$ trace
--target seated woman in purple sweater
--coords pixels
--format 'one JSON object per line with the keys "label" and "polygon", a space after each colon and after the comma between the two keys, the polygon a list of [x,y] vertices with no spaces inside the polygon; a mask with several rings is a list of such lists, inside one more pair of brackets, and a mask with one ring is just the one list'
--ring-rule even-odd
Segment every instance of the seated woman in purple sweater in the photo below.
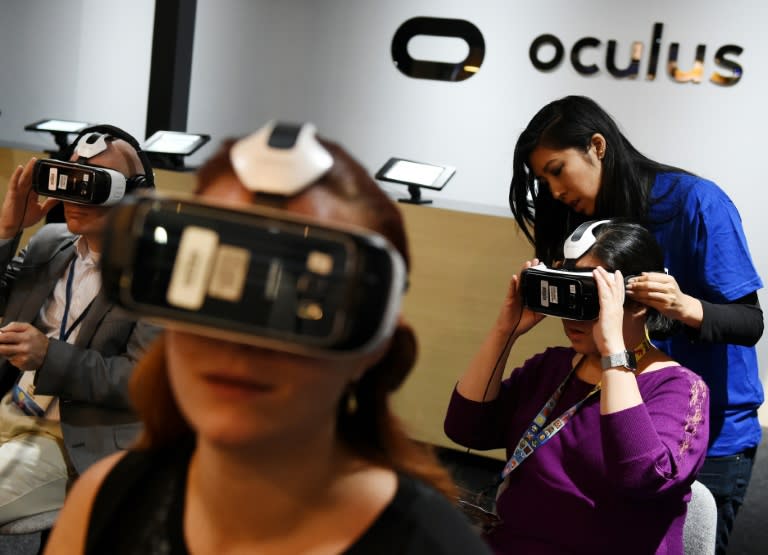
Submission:
{"label": "seated woman in purple sweater", "polygon": [[[529,359],[502,381],[503,368],[516,341],[545,317],[523,305],[520,274],[512,277],[507,295],[495,324],[453,392],[445,422],[446,434],[459,444],[476,449],[506,448],[508,458],[495,503],[500,522],[486,537],[496,553],[562,554],[566,553],[683,554],[682,534],[690,487],[704,459],[708,441],[709,391],[700,377],[652,346],[647,334],[668,331],[668,323],[657,311],[626,298],[624,277],[664,270],[662,252],[651,234],[637,224],[607,220],[583,224],[565,242],[565,268],[591,270],[600,303],[597,320],[562,320],[571,347],[551,347]],[[525,263],[524,270],[538,264],[536,259]]]}

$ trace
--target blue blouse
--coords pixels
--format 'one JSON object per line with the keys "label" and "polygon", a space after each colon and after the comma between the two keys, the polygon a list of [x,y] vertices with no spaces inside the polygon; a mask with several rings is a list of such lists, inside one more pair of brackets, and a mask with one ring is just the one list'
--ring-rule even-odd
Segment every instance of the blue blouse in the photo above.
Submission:
{"label": "blue blouse", "polygon": [[[763,285],[752,261],[738,211],[728,196],[714,183],[696,176],[676,173],[658,174],[653,188],[649,216],[649,228],[665,251],[665,265],[685,293],[713,303],[727,303],[760,289]],[[681,364],[700,374],[710,388],[711,402],[709,456],[724,456],[734,454],[759,444],[762,433],[756,411],[765,398],[759,376],[756,349],[742,345],[697,343],[680,333],[671,339],[654,342]]]}

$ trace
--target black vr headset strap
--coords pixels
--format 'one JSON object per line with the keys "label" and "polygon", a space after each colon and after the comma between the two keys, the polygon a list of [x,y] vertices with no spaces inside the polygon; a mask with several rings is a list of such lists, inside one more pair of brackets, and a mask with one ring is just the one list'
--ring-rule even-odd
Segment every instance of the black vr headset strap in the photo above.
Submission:
{"label": "black vr headset strap", "polygon": [[120,139],[126,141],[136,152],[142,165],[144,173],[143,175],[139,174],[126,178],[126,185],[129,191],[138,188],[155,188],[154,175],[151,163],[148,156],[141,148],[138,142],[133,136],[121,129],[115,126],[106,124],[99,124],[82,129],[77,136],[64,153],[65,160],[69,160],[73,155],[77,145],[82,138],[90,133],[100,133],[114,139]]}

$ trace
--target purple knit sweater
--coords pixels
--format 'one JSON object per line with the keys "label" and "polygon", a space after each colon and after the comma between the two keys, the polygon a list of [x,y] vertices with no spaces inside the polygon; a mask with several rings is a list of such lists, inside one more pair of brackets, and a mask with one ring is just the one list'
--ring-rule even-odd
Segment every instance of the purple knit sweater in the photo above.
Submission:
{"label": "purple knit sweater", "polygon": [[[708,442],[709,390],[700,377],[684,367],[672,366],[636,377],[644,404],[609,415],[599,415],[599,394],[587,401],[559,433],[538,449],[510,474],[508,486],[497,499],[497,511],[503,522],[487,539],[497,553],[548,555],[573,553],[596,554],[683,554],[682,533],[690,486],[703,462]],[[454,390],[445,422],[445,433],[456,442],[474,449],[506,448],[508,457],[521,435],[570,369],[575,352],[571,348],[555,347],[533,357],[504,381],[498,399],[484,403],[467,400]],[[555,417],[586,395],[594,387],[572,375],[553,413]]]}

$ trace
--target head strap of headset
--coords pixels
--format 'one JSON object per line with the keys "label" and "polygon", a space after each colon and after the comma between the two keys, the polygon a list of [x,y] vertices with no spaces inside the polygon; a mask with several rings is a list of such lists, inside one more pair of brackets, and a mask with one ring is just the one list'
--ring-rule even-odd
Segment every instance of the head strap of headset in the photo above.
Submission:
{"label": "head strap of headset", "polygon": [[563,269],[572,270],[575,266],[576,261],[584,255],[595,243],[597,239],[594,232],[598,227],[611,222],[610,218],[602,220],[584,222],[573,231],[566,239],[563,246],[564,256]]}
{"label": "head strap of headset", "polygon": [[139,173],[129,176],[125,176],[129,185],[154,188],[154,174],[150,162],[134,137],[119,128],[109,125],[97,125],[86,129],[76,139],[76,143],[71,146],[71,152],[77,156],[76,163],[87,164],[88,160],[107,150],[110,142],[117,140],[122,140],[128,143],[135,151],[141,164],[143,173]]}
{"label": "head strap of headset", "polygon": [[287,196],[295,195],[326,173],[333,164],[333,158],[317,139],[315,126],[311,123],[295,124],[271,121],[254,133],[236,142],[229,153],[236,174],[242,183],[251,191]]}
{"label": "head strap of headset", "polygon": [[111,142],[114,138],[98,132],[91,132],[82,136],[77,143],[73,151],[78,156],[77,163],[83,163],[108,149],[107,138]]}

